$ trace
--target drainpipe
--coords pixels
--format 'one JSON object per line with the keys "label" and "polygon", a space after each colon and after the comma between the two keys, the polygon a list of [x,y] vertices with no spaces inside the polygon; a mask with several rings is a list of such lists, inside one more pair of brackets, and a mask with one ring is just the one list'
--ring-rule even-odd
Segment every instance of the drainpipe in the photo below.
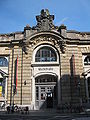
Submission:
{"label": "drainpipe", "polygon": [[20,103],[22,106],[22,85],[23,81],[22,83],[23,79],[23,48],[22,50],[22,54],[21,67],[21,103]]}
{"label": "drainpipe", "polygon": [[13,85],[12,87],[13,75],[13,64],[14,52],[14,46],[12,49],[12,61],[11,74],[11,88],[10,92],[11,90],[10,95],[10,107],[12,104],[12,89]]}

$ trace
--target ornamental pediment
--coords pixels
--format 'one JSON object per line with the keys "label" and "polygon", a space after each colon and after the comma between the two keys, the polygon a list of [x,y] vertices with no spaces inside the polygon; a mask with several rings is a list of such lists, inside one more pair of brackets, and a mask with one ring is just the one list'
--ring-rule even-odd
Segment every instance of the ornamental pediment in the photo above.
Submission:
{"label": "ornamental pediment", "polygon": [[66,43],[63,37],[61,36],[59,35],[61,34],[56,33],[52,31],[53,32],[49,31],[48,32],[46,31],[42,32],[38,32],[35,34],[27,38],[25,42],[25,47],[24,45],[25,49],[25,52],[28,53],[28,50],[30,47],[35,45],[35,46],[39,44],[40,42],[42,45],[43,42],[47,44],[48,43],[50,43],[56,46],[58,45],[63,53],[65,52],[65,45]]}
{"label": "ornamental pediment", "polygon": [[51,30],[56,28],[57,27],[53,24],[54,16],[55,15],[50,15],[49,10],[47,9],[44,10],[43,8],[41,11],[41,14],[37,16],[36,15],[37,25],[32,28],[33,30],[42,31],[46,31]]}

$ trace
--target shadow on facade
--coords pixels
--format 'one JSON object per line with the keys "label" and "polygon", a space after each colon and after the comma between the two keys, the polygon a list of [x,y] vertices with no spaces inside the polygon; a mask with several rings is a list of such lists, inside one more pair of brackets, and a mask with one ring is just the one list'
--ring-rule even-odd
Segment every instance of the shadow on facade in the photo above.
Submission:
{"label": "shadow on facade", "polygon": [[83,107],[85,108],[84,104],[85,105],[87,101],[86,102],[85,90],[85,86],[84,79],[79,77],[81,76],[79,75],[75,75],[74,77],[68,74],[66,74],[62,76],[61,79],[61,102],[59,106],[58,105],[58,109],[62,111],[63,112],[81,112],[83,111]]}
{"label": "shadow on facade", "polygon": [[[63,75],[61,78],[61,102],[63,103],[67,102],[71,103],[75,103],[79,102],[79,98],[84,96],[82,96],[82,91],[81,80],[79,75],[75,75],[74,78],[69,75]],[[78,82],[78,81],[80,81],[79,85]],[[77,81],[77,85],[76,83]],[[82,81],[83,83],[83,80]]]}
{"label": "shadow on facade", "polygon": [[17,59],[15,60],[14,73],[14,78],[13,91],[14,95],[17,91],[16,92],[17,87],[16,89],[17,85]]}
{"label": "shadow on facade", "polygon": [[41,109],[49,109],[56,108],[57,104],[57,93],[55,88],[51,91],[53,92],[50,92],[46,93],[46,98],[44,102],[42,99],[41,103],[42,101],[40,108]]}
{"label": "shadow on facade", "polygon": [[[43,101],[43,99],[40,107],[40,109],[45,109],[60,108],[60,110],[62,105],[62,108],[68,111],[68,108],[70,111],[69,107],[71,108],[72,105],[74,109],[75,107],[75,111],[79,111],[79,108],[81,105],[82,107],[85,102],[86,104],[85,94],[84,83],[84,79],[80,78],[80,76],[79,75],[75,75],[74,78],[70,75],[68,74],[64,74],[66,75],[61,76],[60,84],[61,90],[61,94],[60,92],[61,98],[61,100],[59,106],[58,104],[58,100],[57,102],[58,97],[57,90],[52,89],[54,90],[52,91],[55,91],[56,94],[55,97],[53,93],[48,93],[46,94],[47,98]],[[78,85],[78,81],[80,82]]]}
{"label": "shadow on facade", "polygon": [[[70,63],[70,74],[65,74],[61,76],[60,82],[60,86],[61,90],[60,94],[61,98],[59,107],[60,106],[64,106],[62,105],[67,106],[81,106],[88,101],[86,101],[85,88],[85,82],[83,77],[82,76],[81,78],[79,74],[76,74],[75,63],[72,57],[71,56]],[[54,108],[54,100],[52,99],[53,97],[51,98],[47,98],[43,103],[40,108],[40,109],[45,108],[45,105],[47,109],[48,108],[47,104],[48,104],[52,105],[49,107]],[[56,107],[58,107],[57,105],[59,104],[55,103]],[[56,101],[57,103],[57,100]]]}

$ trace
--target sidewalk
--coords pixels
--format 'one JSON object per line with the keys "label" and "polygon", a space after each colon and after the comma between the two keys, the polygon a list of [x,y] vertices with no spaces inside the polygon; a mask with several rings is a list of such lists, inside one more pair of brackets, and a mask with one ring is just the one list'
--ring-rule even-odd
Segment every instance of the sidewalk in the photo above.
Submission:
{"label": "sidewalk", "polygon": [[7,111],[0,111],[0,117],[2,115],[6,116],[5,115],[7,116],[8,115],[10,116],[11,115],[15,116],[13,115],[17,116],[15,115],[20,116],[48,116],[52,115],[52,116],[56,115],[67,116],[65,115],[77,117],[80,116],[78,117],[83,116],[87,116],[85,117],[89,116],[90,118],[90,112],[86,112],[76,113],[61,113],[56,111],[58,110],[35,110],[37,111],[33,110],[35,111],[31,110],[31,111],[30,110],[28,114],[27,112],[27,114],[23,112],[19,113],[20,112],[15,112],[11,113],[11,112],[8,114]]}

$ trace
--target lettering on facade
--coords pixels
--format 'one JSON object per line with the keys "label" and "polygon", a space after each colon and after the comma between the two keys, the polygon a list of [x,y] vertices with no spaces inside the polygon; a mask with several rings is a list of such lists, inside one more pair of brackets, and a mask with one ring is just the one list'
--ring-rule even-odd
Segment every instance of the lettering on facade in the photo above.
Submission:
{"label": "lettering on facade", "polygon": [[39,71],[52,71],[54,69],[52,68],[38,68]]}

